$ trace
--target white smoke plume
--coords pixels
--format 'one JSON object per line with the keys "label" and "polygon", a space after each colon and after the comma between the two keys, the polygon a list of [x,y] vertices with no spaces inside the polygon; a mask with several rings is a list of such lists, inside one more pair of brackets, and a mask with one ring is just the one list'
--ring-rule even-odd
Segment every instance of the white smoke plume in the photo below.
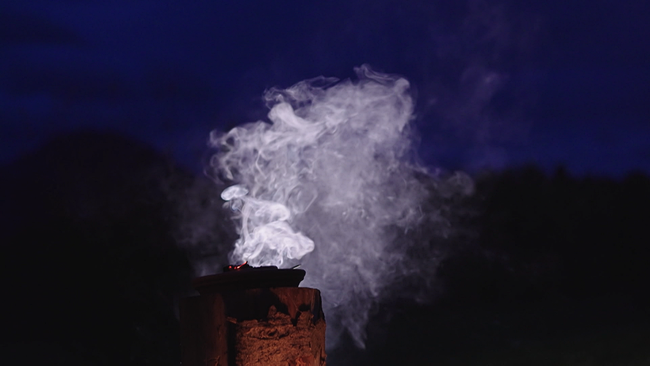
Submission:
{"label": "white smoke plume", "polygon": [[[426,219],[421,206],[430,198],[431,182],[420,178],[425,172],[411,160],[413,104],[407,79],[378,73],[365,66],[357,69],[358,81],[340,81],[322,77],[301,82],[285,90],[271,89],[264,96],[270,108],[269,122],[261,121],[240,126],[226,133],[213,132],[210,143],[219,150],[210,163],[217,174],[233,184],[221,193],[239,223],[239,237],[230,256],[231,264],[247,261],[252,265],[275,265],[286,268],[299,263],[308,273],[302,285],[321,289],[328,325],[328,342],[335,342],[346,329],[359,347],[364,347],[365,329],[371,308],[400,276],[408,276],[407,252],[413,246],[406,239],[402,245],[400,237]],[[456,176],[453,184],[464,189],[471,185],[470,179]],[[427,216],[427,222],[437,221]]]}

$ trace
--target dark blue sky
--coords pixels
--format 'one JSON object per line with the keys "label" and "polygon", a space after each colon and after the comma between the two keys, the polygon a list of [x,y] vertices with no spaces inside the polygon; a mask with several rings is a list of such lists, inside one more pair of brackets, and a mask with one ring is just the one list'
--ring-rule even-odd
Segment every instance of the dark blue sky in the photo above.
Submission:
{"label": "dark blue sky", "polygon": [[645,1],[531,1],[441,1],[339,0],[322,2],[282,1],[36,0],[4,0],[0,8],[0,163],[7,163],[51,137],[79,129],[113,130],[129,135],[174,156],[185,165],[198,170],[204,157],[208,132],[263,118],[266,112],[260,98],[264,89],[275,86],[285,87],[304,79],[321,75],[345,78],[353,76],[353,67],[366,63],[381,71],[403,75],[411,81],[417,94],[417,126],[422,135],[420,149],[423,160],[433,166],[471,171],[487,166],[499,168],[533,162],[550,169],[562,163],[573,173],[620,176],[633,169],[650,173],[650,5]]}

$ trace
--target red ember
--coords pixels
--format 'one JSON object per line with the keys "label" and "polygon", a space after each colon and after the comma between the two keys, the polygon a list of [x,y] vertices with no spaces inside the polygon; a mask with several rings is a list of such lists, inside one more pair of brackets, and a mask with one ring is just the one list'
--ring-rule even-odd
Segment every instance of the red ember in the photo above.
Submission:
{"label": "red ember", "polygon": [[248,263],[246,260],[245,262],[239,265],[229,265],[224,269],[227,271],[241,270],[242,269],[249,268],[252,266],[248,265]]}

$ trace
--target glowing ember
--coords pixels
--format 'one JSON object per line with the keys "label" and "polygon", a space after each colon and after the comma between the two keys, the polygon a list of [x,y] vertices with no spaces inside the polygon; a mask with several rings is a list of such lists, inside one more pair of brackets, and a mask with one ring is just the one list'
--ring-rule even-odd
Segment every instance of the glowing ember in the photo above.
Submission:
{"label": "glowing ember", "polygon": [[236,271],[238,270],[252,268],[248,263],[248,261],[245,261],[245,262],[239,265],[230,265],[224,268],[224,272],[229,271]]}

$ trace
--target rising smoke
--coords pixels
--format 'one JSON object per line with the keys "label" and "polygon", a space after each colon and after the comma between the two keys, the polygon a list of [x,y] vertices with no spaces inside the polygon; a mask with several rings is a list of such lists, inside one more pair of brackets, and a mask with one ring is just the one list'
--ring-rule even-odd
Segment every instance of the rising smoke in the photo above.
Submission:
{"label": "rising smoke", "polygon": [[[424,261],[435,268],[431,250],[417,247],[430,246],[430,239],[423,242],[409,238],[407,233],[416,231],[423,226],[441,227],[430,232],[441,233],[448,223],[441,213],[442,207],[425,208],[434,196],[446,196],[471,191],[471,180],[460,173],[446,180],[433,176],[414,163],[412,140],[413,103],[407,79],[378,73],[365,66],[357,68],[358,81],[340,81],[322,77],[301,82],[287,89],[271,89],[264,95],[270,109],[269,122],[261,121],[240,126],[224,134],[213,132],[210,142],[219,151],[210,162],[215,174],[232,184],[220,194],[237,222],[239,238],[230,256],[232,264],[247,261],[253,265],[275,265],[286,268],[300,263],[308,275],[302,285],[321,289],[328,323],[328,343],[331,348],[346,330],[361,348],[365,342],[365,329],[372,307],[390,291],[392,286],[406,277],[432,272],[416,267]],[[421,261],[410,265],[415,252]]]}

